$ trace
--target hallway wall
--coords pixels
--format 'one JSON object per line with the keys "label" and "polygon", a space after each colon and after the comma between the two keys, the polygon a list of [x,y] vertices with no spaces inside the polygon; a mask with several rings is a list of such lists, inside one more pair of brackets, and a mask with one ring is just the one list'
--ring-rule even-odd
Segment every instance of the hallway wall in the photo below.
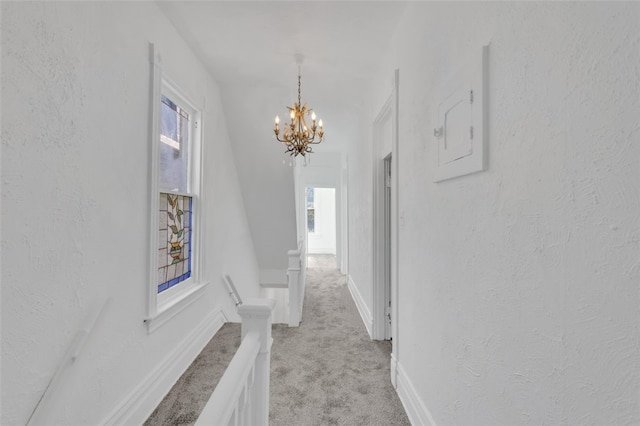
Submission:
{"label": "hallway wall", "polygon": [[[221,282],[222,273],[231,273],[244,298],[258,296],[258,270],[217,85],[153,2],[2,2],[2,411],[0,423],[10,425],[25,424],[84,319],[107,296],[113,299],[85,345],[45,415],[48,424],[84,425],[123,421],[140,424],[212,335],[211,314],[222,310],[233,320],[236,312]],[[208,284],[202,297],[149,335],[143,320],[146,314],[149,252],[149,122],[150,78],[149,41],[161,49],[165,72],[193,99],[204,100],[204,226],[203,275]]]}
{"label": "hallway wall", "polygon": [[[376,113],[372,107],[364,102],[355,119],[359,122],[361,130],[359,137],[352,139],[348,146],[348,167],[347,171],[348,191],[348,252],[349,258],[348,279],[352,286],[356,287],[363,302],[369,308],[369,315],[372,308],[373,299],[372,282],[372,254],[373,192],[372,185],[373,181],[372,158],[372,137],[371,124]],[[382,84],[383,89],[376,87],[372,90],[385,90],[387,84]],[[370,322],[370,318],[363,318],[365,324]],[[361,312],[362,317],[367,316]]]}
{"label": "hallway wall", "polygon": [[[289,157],[283,154],[284,149],[281,144],[269,139],[260,143],[255,142],[264,139],[264,128],[260,126],[248,126],[246,122],[247,117],[268,117],[281,112],[282,105],[287,105],[287,100],[283,100],[277,109],[269,107],[273,99],[267,95],[279,96],[272,93],[267,94],[252,85],[221,85],[220,91],[225,110],[225,117],[230,129],[231,147],[238,161],[237,166],[239,180],[250,229],[260,269],[261,282],[265,283],[274,282],[285,283],[288,262],[287,251],[297,248],[296,221],[294,196],[295,192],[293,168],[288,165]],[[248,106],[246,99],[252,100]]]}
{"label": "hallway wall", "polygon": [[[361,129],[368,146],[356,140],[350,148],[350,271],[366,303],[370,303],[370,209],[371,204],[370,127],[390,91],[389,82],[396,68],[400,69],[398,178],[399,196],[399,336],[393,336],[394,351],[398,361],[399,389],[414,423],[457,424],[627,424],[640,422],[639,391],[639,308],[640,196],[639,89],[640,3],[411,3],[372,86],[371,107]],[[439,183],[433,183],[434,92],[460,62],[489,42],[489,170]]]}

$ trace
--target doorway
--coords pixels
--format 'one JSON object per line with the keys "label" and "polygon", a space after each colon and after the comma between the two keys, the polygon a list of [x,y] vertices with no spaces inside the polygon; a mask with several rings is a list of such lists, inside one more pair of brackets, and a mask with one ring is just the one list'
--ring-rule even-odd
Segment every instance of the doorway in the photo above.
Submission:
{"label": "doorway", "polygon": [[376,340],[393,340],[392,351],[392,361],[398,350],[398,254],[398,185],[397,181],[398,171],[397,107],[398,101],[398,70],[395,70],[393,89],[373,123],[373,218],[372,239],[373,247],[372,270],[373,291],[372,318],[372,338]]}
{"label": "doorway", "polygon": [[392,295],[391,290],[391,205],[392,188],[391,181],[392,154],[389,154],[384,160],[384,201],[384,219],[383,217],[384,227],[383,241],[384,253],[383,263],[384,271],[384,302],[385,310],[384,333],[384,340],[392,340],[392,332],[391,325],[392,321],[391,310]]}
{"label": "doorway", "polygon": [[330,254],[335,256],[337,251],[336,224],[336,192],[335,188],[307,187],[305,191],[307,245],[307,254]]}
{"label": "doorway", "polygon": [[389,153],[375,162],[374,208],[373,259],[373,289],[374,293],[372,338],[376,340],[391,340],[395,337],[393,332],[394,308],[394,257],[394,242],[395,232],[393,219],[394,187],[392,180],[394,174],[392,168],[393,154]]}

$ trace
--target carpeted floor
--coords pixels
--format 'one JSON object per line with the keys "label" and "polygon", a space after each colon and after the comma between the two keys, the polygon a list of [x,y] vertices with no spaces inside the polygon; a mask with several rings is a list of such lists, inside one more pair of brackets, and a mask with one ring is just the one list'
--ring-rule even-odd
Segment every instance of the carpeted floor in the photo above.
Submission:
{"label": "carpeted floor", "polygon": [[[310,256],[302,324],[297,328],[290,328],[285,325],[273,325],[273,341],[271,360],[270,425],[302,426],[311,425],[410,425],[409,421],[390,381],[389,360],[391,349],[390,342],[371,341],[360,318],[346,285],[346,279],[335,267],[334,256]],[[205,404],[240,342],[240,324],[225,324],[172,389],[145,424],[150,426],[192,424]]]}

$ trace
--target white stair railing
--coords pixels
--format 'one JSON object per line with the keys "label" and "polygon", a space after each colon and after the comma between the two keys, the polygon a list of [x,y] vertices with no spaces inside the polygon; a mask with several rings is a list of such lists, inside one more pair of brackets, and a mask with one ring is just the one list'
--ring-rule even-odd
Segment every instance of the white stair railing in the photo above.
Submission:
{"label": "white stair railing", "polygon": [[298,327],[301,321],[304,297],[306,272],[306,250],[303,242],[301,239],[297,250],[292,250],[288,251],[288,268],[287,272],[288,280],[289,302],[289,327]]}
{"label": "white stair railing", "polygon": [[242,320],[242,340],[239,348],[198,419],[196,425],[268,426],[269,416],[270,351],[272,342],[271,333],[271,315],[276,302],[270,299],[248,299],[238,306],[238,312]]}

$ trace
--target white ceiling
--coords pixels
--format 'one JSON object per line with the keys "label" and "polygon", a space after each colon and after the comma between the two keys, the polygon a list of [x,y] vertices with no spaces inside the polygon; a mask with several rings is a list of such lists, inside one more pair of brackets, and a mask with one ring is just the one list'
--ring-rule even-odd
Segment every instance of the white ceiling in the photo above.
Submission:
{"label": "white ceiling", "polygon": [[287,251],[297,247],[293,171],[283,161],[289,162],[284,147],[273,138],[274,115],[286,118],[286,107],[297,101],[297,69],[295,54],[302,54],[302,99],[324,122],[325,140],[312,148],[319,153],[346,153],[347,142],[358,136],[358,110],[366,100],[364,93],[390,43],[405,6],[405,2],[305,1],[274,2],[270,1],[195,1],[159,1],[160,6],[181,35],[201,59],[219,85],[229,134],[250,228],[259,264],[262,269],[287,269]]}
{"label": "white ceiling", "polygon": [[[299,53],[304,56],[302,68],[302,100],[311,106],[325,123],[326,141],[315,150],[342,151],[344,143],[335,146],[336,135],[347,135],[354,130],[347,128],[354,111],[348,111],[358,103],[364,86],[386,50],[406,3],[398,1],[202,1],[191,2],[177,1],[160,1],[160,6],[174,25],[207,67],[221,87],[225,105],[244,112],[242,119],[245,127],[249,116],[258,126],[251,138],[271,137],[272,120],[275,115],[285,116],[286,106],[291,105],[297,96],[297,67],[294,56]],[[227,117],[230,127],[237,126],[232,117]]]}

